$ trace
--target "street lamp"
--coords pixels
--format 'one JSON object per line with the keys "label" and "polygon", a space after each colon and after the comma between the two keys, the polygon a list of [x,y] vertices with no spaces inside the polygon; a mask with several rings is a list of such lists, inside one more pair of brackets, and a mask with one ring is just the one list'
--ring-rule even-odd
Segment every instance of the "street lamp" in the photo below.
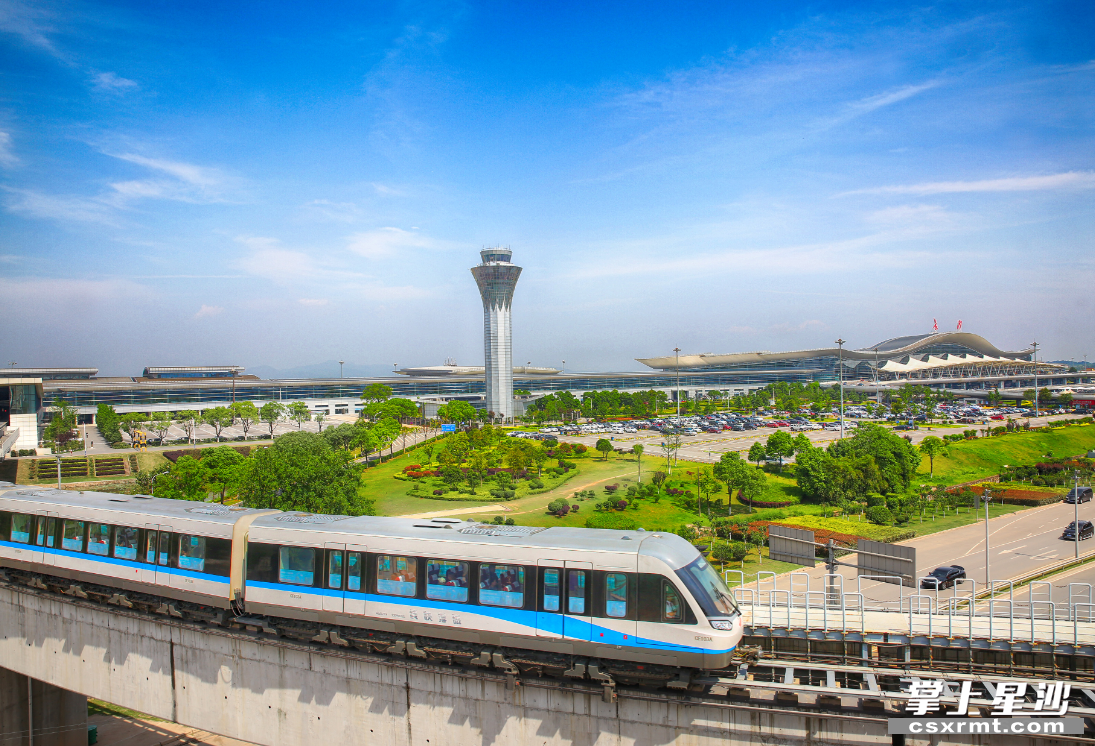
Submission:
{"label": "street lamp", "polygon": [[679,426],[680,410],[680,382],[679,359],[680,348],[674,348],[676,359],[676,363],[675,367],[676,373],[676,414]]}
{"label": "street lamp", "polygon": [[842,356],[842,347],[845,341],[839,338],[835,341],[838,345],[838,375],[840,398],[840,439],[844,438],[844,407],[843,384],[842,375],[843,371]]}
{"label": "street lamp", "polygon": [[1080,526],[1078,516],[1078,507],[1080,502],[1079,479],[1079,471],[1074,469],[1074,489],[1073,493],[1074,515],[1074,521],[1073,525],[1074,531],[1074,538],[1075,558],[1079,559]]}
{"label": "street lamp", "polygon": [[990,554],[989,543],[990,539],[989,528],[989,503],[992,498],[990,490],[986,487],[983,493],[982,498],[985,508],[985,581],[991,595],[992,592],[990,576]]}
{"label": "street lamp", "polygon": [[1035,417],[1039,417],[1039,402],[1038,381],[1037,350],[1038,344],[1036,341],[1032,343],[1034,368],[1034,385],[1035,395],[1034,399],[1035,409]]}

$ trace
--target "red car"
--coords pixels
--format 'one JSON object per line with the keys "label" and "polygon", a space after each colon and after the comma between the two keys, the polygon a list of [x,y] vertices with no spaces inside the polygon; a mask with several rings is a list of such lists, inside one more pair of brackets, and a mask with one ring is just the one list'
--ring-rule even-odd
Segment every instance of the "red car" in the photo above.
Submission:
{"label": "red car", "polygon": [[1005,416],[1001,414],[995,414],[990,417],[990,419],[997,420],[1004,420]]}

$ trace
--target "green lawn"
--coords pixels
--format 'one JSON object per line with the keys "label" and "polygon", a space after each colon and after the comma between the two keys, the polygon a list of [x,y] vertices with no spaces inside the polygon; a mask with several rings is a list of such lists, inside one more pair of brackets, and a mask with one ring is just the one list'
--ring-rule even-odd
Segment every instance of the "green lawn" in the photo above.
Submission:
{"label": "green lawn", "polygon": [[1095,447],[1095,424],[1053,428],[1047,432],[1016,433],[997,437],[975,439],[948,445],[948,455],[935,459],[934,478],[929,478],[929,460],[924,456],[917,478],[925,483],[948,485],[960,483],[998,474],[1005,465],[1027,465],[1039,462],[1051,454],[1053,458],[1082,455]]}

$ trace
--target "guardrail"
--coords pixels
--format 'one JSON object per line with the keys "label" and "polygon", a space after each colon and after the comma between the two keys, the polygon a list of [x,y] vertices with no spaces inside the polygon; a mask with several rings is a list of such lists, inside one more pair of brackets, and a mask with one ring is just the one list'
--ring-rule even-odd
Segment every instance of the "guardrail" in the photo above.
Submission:
{"label": "guardrail", "polygon": [[[905,632],[911,634],[958,636],[1015,642],[1040,642],[1082,644],[1095,644],[1095,588],[1089,583],[1069,583],[1067,601],[1053,602],[1051,583],[1035,581],[1027,585],[1025,594],[1017,593],[1014,581],[994,581],[979,593],[973,580],[965,582],[971,589],[964,593],[956,583],[948,596],[944,590],[918,589],[907,594],[900,590],[898,600],[867,602],[860,577],[855,593],[844,591],[844,576],[826,573],[820,580],[804,572],[786,574],[786,588],[777,587],[779,577],[765,577],[757,588],[735,587],[730,592],[753,626],[850,632]],[[727,571],[724,576],[729,582],[734,574],[745,580],[742,571]]]}

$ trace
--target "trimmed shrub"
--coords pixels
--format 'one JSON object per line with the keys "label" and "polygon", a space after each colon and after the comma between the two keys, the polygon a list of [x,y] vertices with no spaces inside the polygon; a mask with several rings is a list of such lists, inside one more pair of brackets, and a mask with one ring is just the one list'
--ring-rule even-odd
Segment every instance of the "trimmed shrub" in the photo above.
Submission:
{"label": "trimmed shrub", "polygon": [[878,525],[892,525],[894,521],[894,517],[890,510],[882,505],[876,505],[867,509],[865,514],[869,522]]}
{"label": "trimmed shrub", "polygon": [[619,514],[598,512],[592,515],[586,520],[586,527],[591,528],[624,530],[633,530],[637,528],[638,524],[635,520]]}

